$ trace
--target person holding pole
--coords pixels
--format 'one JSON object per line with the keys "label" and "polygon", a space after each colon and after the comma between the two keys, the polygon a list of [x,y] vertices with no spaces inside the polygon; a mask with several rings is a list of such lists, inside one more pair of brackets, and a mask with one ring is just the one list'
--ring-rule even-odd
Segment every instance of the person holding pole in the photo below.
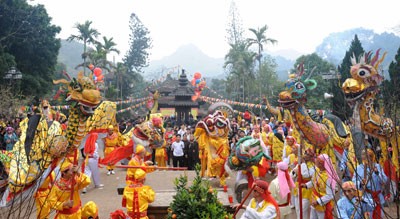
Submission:
{"label": "person holding pole", "polygon": [[[297,176],[299,180],[296,181],[296,185],[293,191],[293,196],[295,196],[294,202],[296,211],[297,219],[299,219],[301,213],[303,219],[310,219],[310,202],[312,190],[307,188],[301,188],[302,192],[301,197],[299,197],[299,185],[304,184],[310,182],[312,177],[315,173],[315,167],[314,160],[315,154],[312,148],[308,148],[305,152],[302,160],[299,166],[298,164],[292,171],[293,177]],[[301,211],[300,213],[300,205],[299,199],[301,198],[302,202]],[[298,168],[301,172],[301,177],[296,175],[298,175]]]}
{"label": "person holding pole", "polygon": [[150,186],[144,185],[146,174],[145,170],[140,169],[136,169],[134,176],[134,180],[131,184],[127,185],[124,189],[122,203],[122,207],[126,207],[128,216],[134,219],[148,219],[147,214],[148,205],[154,201],[155,197],[155,192]]}
{"label": "person holding pole", "polygon": [[[153,165],[152,161],[144,161],[144,157],[146,156],[146,150],[143,145],[138,144],[136,147],[135,155],[134,155],[130,161],[129,160],[128,166],[139,166],[148,167],[144,169],[147,173],[152,172],[156,169],[153,168],[148,166]],[[139,169],[137,168],[128,168],[126,175],[126,183],[127,185],[133,182],[134,182],[135,178],[134,179],[135,172]]]}
{"label": "person holding pole", "polygon": [[373,210],[372,200],[367,200],[365,196],[363,198],[359,193],[358,195],[359,190],[357,190],[355,184],[351,181],[347,181],[342,184],[343,193],[344,191],[344,196],[341,197],[338,202],[337,207],[338,218],[347,219],[358,219],[369,218],[370,212],[374,211]]}
{"label": "person holding pole", "polygon": [[237,210],[241,209],[245,209],[245,211],[242,215],[240,219],[269,219],[280,218],[280,213],[278,205],[276,201],[272,196],[268,189],[269,186],[267,182],[260,180],[255,180],[253,187],[250,191],[253,191],[253,197],[250,201],[248,206],[243,205],[245,198],[241,203],[234,206]]}
{"label": "person holding pole", "polygon": [[56,219],[81,219],[81,200],[80,196],[79,191],[87,186],[91,183],[90,178],[86,175],[78,172],[79,168],[66,160],[64,160],[60,166],[61,178],[57,180],[52,189],[50,193],[48,201],[51,208],[56,210]]}
{"label": "person holding pole", "polygon": [[382,193],[384,186],[388,179],[383,170],[381,166],[376,161],[375,155],[371,148],[363,151],[361,156],[362,160],[362,164],[359,164],[356,169],[356,173],[354,175],[352,180],[355,184],[358,189],[362,191],[364,196],[371,200],[375,203],[375,207],[372,213],[372,219],[380,218],[384,218],[383,205],[385,202],[384,197]]}
{"label": "person holding pole", "polygon": [[339,181],[339,178],[331,161],[328,155],[324,154],[320,154],[315,161],[315,164],[319,171],[315,173],[311,181],[310,181],[305,184],[301,184],[302,188],[312,188],[311,203],[311,208],[310,217],[313,219],[333,219],[333,205],[334,193],[336,186],[337,181]]}

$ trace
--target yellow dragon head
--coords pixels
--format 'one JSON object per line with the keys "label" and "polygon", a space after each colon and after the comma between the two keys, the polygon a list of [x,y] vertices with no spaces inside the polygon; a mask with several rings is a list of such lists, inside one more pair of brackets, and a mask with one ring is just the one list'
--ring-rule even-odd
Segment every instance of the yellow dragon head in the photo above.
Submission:
{"label": "yellow dragon head", "polygon": [[96,87],[92,79],[91,75],[88,77],[84,76],[82,72],[79,72],[77,79],[73,78],[72,80],[68,81],[64,79],[53,81],[54,84],[62,83],[68,85],[68,91],[66,101],[75,101],[76,104],[73,104],[72,107],[79,106],[80,111],[85,115],[91,115],[94,113],[94,109],[98,106],[101,101],[101,96],[100,92]]}
{"label": "yellow dragon head", "polygon": [[342,86],[346,99],[349,103],[354,102],[364,97],[371,92],[376,92],[383,79],[383,77],[379,74],[378,70],[379,66],[383,61],[386,55],[386,51],[380,59],[379,54],[380,50],[377,50],[374,56],[371,52],[365,53],[360,56],[358,61],[354,54],[351,58],[352,65],[350,71],[352,78],[346,79]]}

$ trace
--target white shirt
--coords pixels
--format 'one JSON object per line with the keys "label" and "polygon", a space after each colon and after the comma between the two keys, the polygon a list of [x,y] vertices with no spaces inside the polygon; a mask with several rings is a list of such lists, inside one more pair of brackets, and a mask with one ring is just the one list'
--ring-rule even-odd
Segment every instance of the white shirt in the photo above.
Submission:
{"label": "white shirt", "polygon": [[[280,205],[287,204],[288,200],[288,198],[287,196],[283,198],[281,196],[280,192],[280,188],[278,178],[274,178],[276,179],[272,180],[269,186],[269,189],[268,189],[271,193],[271,194],[277,202],[279,206]],[[289,215],[291,214],[291,210],[290,205],[286,205],[286,206],[279,207],[280,211],[281,218],[282,218],[287,215]]]}
{"label": "white shirt", "polygon": [[249,204],[246,208],[246,210],[243,214],[240,219],[271,219],[276,218],[277,215],[275,207],[273,205],[269,205],[266,207],[265,207],[263,211],[259,212],[257,212],[257,208],[258,210],[261,206],[262,207],[264,201],[258,203],[255,209],[251,208],[250,206],[251,200]]}
{"label": "white shirt", "polygon": [[184,142],[182,141],[178,142],[174,141],[171,145],[171,147],[173,151],[173,156],[180,157],[180,156],[184,156],[183,147],[184,149]]}
{"label": "white shirt", "polygon": [[181,137],[182,139],[183,137],[183,135],[187,132],[185,130],[181,129],[179,131],[178,129],[177,135],[178,133]]}

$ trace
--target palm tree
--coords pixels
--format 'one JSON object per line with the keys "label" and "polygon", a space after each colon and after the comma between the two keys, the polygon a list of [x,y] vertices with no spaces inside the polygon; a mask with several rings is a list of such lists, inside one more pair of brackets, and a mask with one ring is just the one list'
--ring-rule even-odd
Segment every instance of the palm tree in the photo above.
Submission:
{"label": "palm tree", "polygon": [[[247,40],[250,46],[255,44],[256,45],[258,46],[258,53],[257,58],[259,66],[259,75],[261,75],[261,63],[262,53],[264,50],[264,44],[268,44],[269,43],[273,44],[277,43],[277,40],[271,38],[267,38],[266,36],[266,32],[269,26],[265,25],[263,27],[255,29],[251,28],[248,29],[254,34],[255,38],[248,38]],[[269,92],[269,85],[267,82],[267,89]],[[260,86],[260,99],[261,97],[261,84]]]}
{"label": "palm tree", "polygon": [[84,60],[84,74],[86,71],[86,60],[87,54],[86,52],[87,48],[87,44],[91,43],[94,44],[96,43],[96,38],[100,35],[98,31],[97,30],[90,27],[92,23],[92,21],[85,21],[85,23],[81,24],[77,23],[75,26],[76,29],[77,27],[79,34],[80,35],[72,35],[66,40],[71,41],[75,40],[83,42],[84,46],[84,50],[82,56]]}
{"label": "palm tree", "polygon": [[[224,67],[229,68],[230,82],[237,82],[237,88],[242,87],[242,99],[244,102],[245,87],[247,87],[248,94],[250,90],[250,86],[245,86],[245,78],[254,79],[253,69],[254,65],[254,61],[257,55],[257,54],[249,50],[249,44],[246,42],[242,42],[237,44],[230,44],[231,48],[227,55],[225,56],[225,60]],[[242,81],[241,86],[239,81]]]}
{"label": "palm tree", "polygon": [[112,52],[114,52],[118,54],[120,54],[120,51],[114,47],[117,45],[113,40],[113,37],[112,37],[108,39],[107,37],[103,36],[103,42],[102,47],[104,50],[106,55]]}

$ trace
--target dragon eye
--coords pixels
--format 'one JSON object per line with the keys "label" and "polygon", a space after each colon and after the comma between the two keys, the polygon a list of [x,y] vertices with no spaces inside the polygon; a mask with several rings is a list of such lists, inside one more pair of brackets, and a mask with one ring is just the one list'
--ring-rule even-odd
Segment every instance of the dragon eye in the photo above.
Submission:
{"label": "dragon eye", "polygon": [[83,90],[81,89],[81,85],[78,83],[77,83],[73,85],[73,89],[79,91]]}
{"label": "dragon eye", "polygon": [[299,90],[304,88],[304,87],[303,83],[299,82],[298,81],[295,85],[295,88]]}
{"label": "dragon eye", "polygon": [[217,121],[217,122],[216,126],[219,127],[223,127],[226,125],[220,121]]}
{"label": "dragon eye", "polygon": [[370,75],[370,71],[368,69],[364,68],[360,68],[358,71],[358,75],[363,78],[371,76]]}

